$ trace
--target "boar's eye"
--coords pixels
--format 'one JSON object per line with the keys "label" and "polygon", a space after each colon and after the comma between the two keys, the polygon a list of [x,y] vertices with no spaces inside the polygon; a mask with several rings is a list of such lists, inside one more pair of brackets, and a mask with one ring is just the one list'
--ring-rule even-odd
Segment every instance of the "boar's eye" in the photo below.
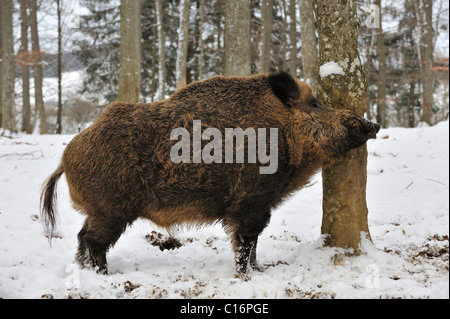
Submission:
{"label": "boar's eye", "polygon": [[358,119],[354,118],[350,120],[347,125],[348,125],[348,127],[356,129],[361,129],[361,123]]}
{"label": "boar's eye", "polygon": [[313,99],[310,103],[311,106],[315,108],[319,108],[320,107],[320,103],[317,99]]}

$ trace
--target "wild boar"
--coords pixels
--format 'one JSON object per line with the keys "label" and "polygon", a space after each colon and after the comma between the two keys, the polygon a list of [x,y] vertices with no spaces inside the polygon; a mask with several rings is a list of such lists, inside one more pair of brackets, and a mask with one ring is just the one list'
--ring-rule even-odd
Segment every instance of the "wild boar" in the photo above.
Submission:
{"label": "wild boar", "polygon": [[[94,268],[101,273],[107,273],[106,252],[114,245],[126,228],[139,218],[147,219],[159,226],[169,228],[184,224],[195,225],[206,225],[219,222],[230,235],[238,274],[245,276],[249,265],[254,269],[259,269],[256,259],[257,238],[269,222],[272,209],[290,194],[308,183],[308,179],[327,161],[363,144],[370,138],[375,138],[380,126],[358,116],[351,111],[334,109],[322,104],[313,95],[310,86],[283,72],[245,77],[230,77],[218,76],[191,84],[177,91],[167,100],[143,104],[114,103],[106,107],[93,124],[72,139],[66,148],[59,166],[46,182],[41,195],[41,216],[50,239],[54,228],[56,216],[55,204],[57,179],[65,172],[74,207],[87,217],[78,237],[79,245],[76,259],[81,265]],[[239,128],[246,139],[238,145],[237,136],[232,136],[231,155],[219,153],[224,149],[230,151],[230,141],[216,141],[213,148],[206,144],[213,134],[204,134],[209,127],[213,133],[228,137],[227,129]],[[247,160],[238,160],[238,152],[247,151]],[[254,160],[263,158],[268,150],[271,162]],[[275,133],[257,138],[254,132],[259,132]],[[256,138],[258,143],[258,157],[253,153]],[[179,136],[189,139],[180,146]],[[202,135],[198,131],[198,126],[206,128]],[[260,170],[271,166],[265,173]]]}

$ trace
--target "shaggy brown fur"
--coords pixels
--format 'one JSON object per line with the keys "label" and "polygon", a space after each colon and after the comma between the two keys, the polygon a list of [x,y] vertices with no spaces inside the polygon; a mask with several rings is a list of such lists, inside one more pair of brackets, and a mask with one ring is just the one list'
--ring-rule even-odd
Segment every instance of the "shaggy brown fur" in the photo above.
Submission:
{"label": "shaggy brown fur", "polygon": [[[378,132],[379,126],[357,116],[350,111],[333,109],[325,106],[315,99],[309,86],[294,79],[287,73],[246,77],[227,77],[219,76],[191,84],[175,93],[167,100],[146,104],[115,103],[108,106],[93,124],[74,138],[65,150],[60,167],[50,178],[42,194],[42,213],[50,236],[55,224],[54,197],[56,180],[65,172],[74,206],[87,216],[85,223],[78,236],[79,246],[76,258],[82,265],[97,267],[102,272],[106,272],[106,252],[116,242],[127,226],[138,218],[145,218],[160,226],[169,228],[181,224],[207,224],[220,221],[231,236],[238,273],[245,274],[248,263],[256,269],[256,246],[258,236],[269,222],[271,210],[292,192],[302,187],[326,160],[363,144]],[[216,127],[224,134],[225,128],[278,128],[278,170],[273,174],[259,174],[259,163],[211,163],[172,163],[169,152],[176,142],[169,139],[172,129],[182,127],[192,132],[193,120],[201,120],[202,128]]]}

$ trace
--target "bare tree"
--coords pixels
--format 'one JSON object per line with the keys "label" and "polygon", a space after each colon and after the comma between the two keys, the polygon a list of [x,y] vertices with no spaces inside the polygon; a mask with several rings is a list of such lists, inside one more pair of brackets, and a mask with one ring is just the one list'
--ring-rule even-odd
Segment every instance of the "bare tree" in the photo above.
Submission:
{"label": "bare tree", "polygon": [[268,73],[270,70],[270,64],[271,60],[270,51],[272,47],[272,30],[273,8],[273,0],[263,0],[262,3],[262,50],[260,59],[261,71],[263,73]]}
{"label": "bare tree", "polygon": [[[358,41],[359,30],[360,26],[355,1],[321,0],[314,0],[314,9],[316,17],[319,37],[319,61],[321,65],[334,61],[342,70],[341,74],[331,74],[323,73],[319,80],[318,93],[318,98],[331,107],[349,109],[360,115],[364,114],[366,107],[366,82],[365,71],[360,59]],[[357,253],[363,231],[370,238],[367,218],[368,212],[366,201],[367,158],[367,148],[365,144],[364,146],[350,151],[342,158],[323,168],[322,172],[323,182],[323,215],[321,233],[327,235],[326,244],[332,246],[353,248]]]}
{"label": "bare tree", "polygon": [[140,93],[141,61],[141,31],[140,22],[141,2],[137,1],[121,0],[120,11],[121,20],[120,21],[120,57],[119,80],[119,84],[117,100],[127,102],[135,103],[139,102]]}
{"label": "bare tree", "polygon": [[62,33],[61,10],[61,0],[56,0],[57,8],[58,32],[58,36],[57,40],[58,44],[57,63],[58,90],[58,97],[57,118],[57,122],[56,133],[61,135],[62,131]]}
{"label": "bare tree", "polygon": [[[377,121],[382,127],[386,127],[386,93],[387,71],[387,66],[386,62],[387,56],[387,46],[386,48],[382,24],[382,20],[380,16],[380,26],[376,37],[377,41],[377,46],[378,68],[378,98],[377,117]],[[376,0],[375,3],[380,9],[380,15],[381,15],[383,11],[381,8],[381,0]]]}
{"label": "bare tree", "polygon": [[180,23],[178,31],[178,44],[176,66],[176,90],[186,86],[186,66],[188,51],[189,22],[190,0],[181,0],[179,7],[180,9]]}
{"label": "bare tree", "polygon": [[[157,58],[158,50],[157,43],[153,43],[152,48],[152,65],[151,86],[151,101],[153,102],[155,99],[155,95],[157,90],[157,86],[156,75],[158,71],[158,63]],[[154,17],[155,20],[152,29],[153,27],[153,34],[157,35],[157,29],[156,14]]]}
{"label": "bare tree", "polygon": [[247,76],[251,74],[251,61],[250,40],[251,36],[250,25],[250,0],[227,0],[225,6],[225,45],[224,68],[224,75],[229,76]]}
{"label": "bare tree", "polygon": [[[419,53],[421,66],[422,76],[421,78],[423,90],[422,103],[422,121],[426,122],[427,124],[432,125],[432,116],[434,80],[432,72],[432,68],[434,45],[433,15],[432,11],[433,7],[433,0],[416,0],[416,14],[419,18],[418,20],[420,33],[419,46]],[[426,16],[424,18],[422,13]]]}
{"label": "bare tree", "polygon": [[[286,5],[287,0],[281,0],[279,4],[281,7],[282,14],[281,29],[281,44],[281,50],[279,50],[279,54],[281,55],[281,71],[283,71],[287,72],[288,70],[288,62],[287,58],[288,44],[287,37],[288,39],[287,33],[288,35],[288,27],[287,18],[288,14],[287,3]],[[292,43],[290,43],[290,48],[292,48]]]}
{"label": "bare tree", "polygon": [[205,59],[205,51],[203,39],[203,34],[205,19],[205,0],[199,0],[199,14],[200,18],[198,32],[198,45],[199,49],[198,62],[198,79],[201,80],[203,79],[203,66]]}
{"label": "bare tree", "polygon": [[30,72],[29,67],[30,61],[30,57],[28,41],[28,24],[29,26],[28,17],[28,0],[20,0],[20,9],[21,31],[21,43],[18,56],[21,71],[22,85],[22,123],[21,130],[29,134],[32,133],[31,116],[30,93]]}
{"label": "bare tree", "polygon": [[289,27],[290,49],[289,72],[292,76],[297,77],[297,71],[298,61],[297,54],[298,54],[297,47],[297,32],[296,28],[297,24],[296,13],[296,0],[289,0],[289,12],[290,22]]}
{"label": "bare tree", "polygon": [[[2,37],[2,24],[0,21],[0,129],[2,126],[2,110],[3,106],[2,102],[2,98],[3,84],[2,86],[3,80],[3,70],[2,72],[3,64],[3,51],[2,46],[3,48]],[[2,5],[0,2],[0,16],[1,18]]]}
{"label": "bare tree", "polygon": [[16,131],[15,114],[14,89],[15,79],[15,61],[14,48],[13,27],[13,23],[12,19],[13,15],[13,0],[1,0],[1,13],[2,49],[3,66],[2,69],[2,90],[1,94],[2,106],[2,128],[14,132]]}
{"label": "bare tree", "polygon": [[316,26],[312,4],[312,0],[300,0],[300,7],[301,45],[302,43],[301,50],[302,59],[303,77],[304,79],[312,88],[315,92],[317,88],[318,66],[318,53],[317,49]]}
{"label": "bare tree", "polygon": [[158,72],[158,87],[156,96],[156,100],[163,100],[165,97],[166,68],[165,65],[165,31],[163,16],[163,0],[156,0],[155,5],[157,20],[158,46],[158,63],[159,67]]}
{"label": "bare tree", "polygon": [[40,134],[44,134],[48,133],[47,128],[45,107],[43,97],[43,79],[42,58],[42,54],[40,49],[38,29],[37,12],[37,0],[29,0],[29,11],[30,13],[29,18],[31,34],[33,66],[35,94],[35,104],[36,112],[38,115],[39,121]]}

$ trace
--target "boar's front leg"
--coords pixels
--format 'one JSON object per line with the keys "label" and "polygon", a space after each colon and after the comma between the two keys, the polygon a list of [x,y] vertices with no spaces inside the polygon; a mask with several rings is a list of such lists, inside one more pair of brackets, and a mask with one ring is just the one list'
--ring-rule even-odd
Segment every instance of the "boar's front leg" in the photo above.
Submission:
{"label": "boar's front leg", "polygon": [[[235,250],[235,257],[236,269],[239,276],[241,276],[247,272],[247,268],[249,263],[251,259],[252,254],[256,251],[257,239],[259,234],[251,236],[245,236],[239,233],[235,235],[239,238],[237,238],[237,242]],[[255,260],[256,258],[256,252],[255,254]]]}
{"label": "boar's front leg", "polygon": [[227,228],[231,231],[231,235],[234,253],[235,253],[235,259],[237,275],[245,280],[248,280],[247,270],[249,263],[253,270],[263,270],[258,265],[256,258],[256,253],[258,237],[270,220],[270,211],[264,213],[240,214],[231,219],[226,222]]}
{"label": "boar's front leg", "polygon": [[258,262],[257,263],[256,253],[257,243],[258,237],[256,237],[255,242],[250,253],[250,258],[249,263],[252,269],[257,271],[261,272],[266,268],[261,266],[260,266]]}

